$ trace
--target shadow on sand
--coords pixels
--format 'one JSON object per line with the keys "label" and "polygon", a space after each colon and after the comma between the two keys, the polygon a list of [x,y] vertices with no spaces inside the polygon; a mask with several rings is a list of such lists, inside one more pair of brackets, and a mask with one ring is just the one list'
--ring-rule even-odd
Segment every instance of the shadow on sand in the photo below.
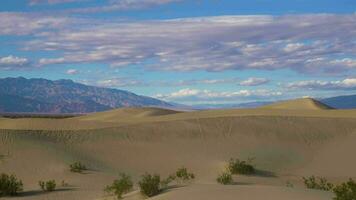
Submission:
{"label": "shadow on sand", "polygon": [[54,193],[69,191],[73,191],[77,189],[74,188],[59,188],[52,192],[50,192],[39,190],[33,190],[21,192],[17,197],[23,197],[34,196],[47,194]]}

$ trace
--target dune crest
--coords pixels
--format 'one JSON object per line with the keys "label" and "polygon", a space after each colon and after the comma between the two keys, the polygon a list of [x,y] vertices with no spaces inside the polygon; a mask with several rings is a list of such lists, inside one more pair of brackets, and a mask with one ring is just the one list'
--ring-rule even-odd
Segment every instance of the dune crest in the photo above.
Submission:
{"label": "dune crest", "polygon": [[296,110],[300,109],[301,110],[326,110],[333,109],[333,108],[316,100],[312,98],[301,98],[299,99],[283,101],[268,105],[267,105],[260,108],[275,109],[279,109]]}

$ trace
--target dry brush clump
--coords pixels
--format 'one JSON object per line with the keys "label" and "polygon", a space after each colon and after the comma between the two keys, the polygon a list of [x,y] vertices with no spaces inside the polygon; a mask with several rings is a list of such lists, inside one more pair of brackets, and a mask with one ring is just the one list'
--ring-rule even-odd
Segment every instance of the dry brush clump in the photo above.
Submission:
{"label": "dry brush clump", "polygon": [[1,175],[0,173],[0,197],[7,196],[14,196],[23,191],[23,185],[22,181],[17,179],[15,175],[10,175],[2,173]]}
{"label": "dry brush clump", "polygon": [[147,173],[143,175],[141,180],[139,183],[140,190],[143,195],[149,197],[151,197],[157,195],[168,188],[170,184],[174,181],[178,184],[184,184],[189,183],[195,179],[195,175],[186,168],[185,167],[181,167],[173,174],[170,175],[166,178],[162,180],[159,174],[149,174]]}
{"label": "dry brush clump", "polygon": [[70,165],[70,171],[73,172],[77,173],[81,173],[86,170],[88,170],[88,169],[85,165],[80,162],[76,162],[71,164]]}
{"label": "dry brush clump", "polygon": [[219,183],[225,185],[229,185],[233,183],[233,179],[231,173],[226,171],[224,172],[219,175],[218,176],[216,180]]}
{"label": "dry brush clump", "polygon": [[39,183],[38,183],[42,191],[50,192],[55,191],[56,187],[56,181],[54,180],[51,180],[47,181],[39,181]]}
{"label": "dry brush clump", "polygon": [[161,180],[160,175],[154,174],[153,175],[151,174],[145,173],[147,174],[142,175],[142,179],[140,180],[138,184],[139,184],[140,190],[142,194],[148,197],[151,197],[157,195],[161,192],[162,188],[160,187],[161,183]]}
{"label": "dry brush clump", "polygon": [[228,170],[229,170],[231,174],[232,174],[251,175],[256,173],[256,171],[253,165],[252,164],[252,159],[247,159],[249,160],[245,161],[237,159],[230,159],[229,163],[228,164]]}
{"label": "dry brush clump", "polygon": [[306,187],[310,189],[315,189],[327,191],[332,191],[336,197],[332,198],[335,200],[356,200],[356,182],[352,179],[350,179],[346,182],[342,183],[338,185],[335,185],[329,182],[328,182],[326,178],[312,176],[307,178],[303,177],[303,180]]}
{"label": "dry brush clump", "polygon": [[123,195],[131,191],[133,187],[133,183],[130,176],[124,173],[122,173],[119,175],[119,179],[114,180],[113,183],[105,188],[105,191],[112,194],[115,194],[118,199],[121,199]]}
{"label": "dry brush clump", "polygon": [[320,177],[311,176],[309,177],[303,177],[303,181],[305,186],[310,189],[315,189],[327,191],[331,191],[334,187],[334,185],[332,183],[328,182],[326,178]]}
{"label": "dry brush clump", "polygon": [[353,179],[349,179],[348,181],[334,187],[333,190],[333,191],[335,195],[334,200],[356,200],[356,184],[354,180]]}

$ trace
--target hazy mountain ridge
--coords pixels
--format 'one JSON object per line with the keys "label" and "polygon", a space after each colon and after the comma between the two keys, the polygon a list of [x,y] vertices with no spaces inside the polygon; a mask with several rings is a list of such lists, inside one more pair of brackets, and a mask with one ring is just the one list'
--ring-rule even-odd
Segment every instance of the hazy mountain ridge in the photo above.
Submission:
{"label": "hazy mountain ridge", "polygon": [[335,108],[340,109],[349,109],[356,108],[356,95],[347,95],[343,96],[340,96],[328,98],[322,99],[321,102]]}
{"label": "hazy mountain ridge", "polygon": [[73,82],[70,80],[60,80],[54,81],[43,79],[28,79],[20,77],[18,78],[10,78],[0,79],[0,111],[5,112],[32,112],[55,113],[80,113],[95,112],[113,109],[114,108],[126,107],[161,106],[169,107],[171,105],[167,103],[150,97],[140,96],[130,92],[121,90],[95,87]]}

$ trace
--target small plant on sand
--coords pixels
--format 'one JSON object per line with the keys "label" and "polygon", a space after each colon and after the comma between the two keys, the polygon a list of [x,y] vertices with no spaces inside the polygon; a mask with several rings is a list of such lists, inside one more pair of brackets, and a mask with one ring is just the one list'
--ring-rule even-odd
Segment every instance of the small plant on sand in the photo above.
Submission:
{"label": "small plant on sand", "polygon": [[315,189],[327,191],[331,191],[332,190],[334,186],[333,184],[328,182],[325,178],[321,177],[318,177],[312,176],[310,177],[303,177],[304,184],[307,188],[311,189]]}
{"label": "small plant on sand", "polygon": [[195,175],[187,170],[187,168],[183,167],[181,168],[179,168],[176,172],[176,180],[182,183],[185,183],[190,181],[194,179],[195,179]]}
{"label": "small plant on sand", "polygon": [[165,179],[161,180],[160,185],[161,189],[166,189],[169,185],[169,184],[175,180],[176,180],[176,175],[170,175]]}
{"label": "small plant on sand", "polygon": [[112,185],[107,186],[105,189],[106,192],[111,193],[116,195],[118,199],[121,199],[123,195],[131,191],[133,187],[133,183],[130,176],[123,173],[121,173],[119,179],[113,181]]}
{"label": "small plant on sand", "polygon": [[335,198],[334,196],[334,200],[356,200],[356,184],[354,180],[350,179],[346,182],[339,185],[335,187],[334,187],[333,191],[336,196]]}
{"label": "small plant on sand", "polygon": [[0,174],[0,197],[5,196],[14,196],[18,194],[19,192],[23,191],[23,185],[22,181],[17,179],[14,175],[9,175],[2,173],[4,174]]}
{"label": "small plant on sand", "polygon": [[218,176],[216,180],[217,180],[217,182],[224,185],[228,185],[233,183],[233,179],[231,173],[229,172],[224,172]]}
{"label": "small plant on sand", "polygon": [[56,184],[55,180],[50,180],[48,181],[39,181],[39,185],[42,191],[52,192],[53,191],[56,189]]}
{"label": "small plant on sand", "polygon": [[70,164],[70,171],[73,172],[80,173],[88,169],[87,168],[84,164],[83,164],[80,162],[77,162]]}
{"label": "small plant on sand", "polygon": [[248,175],[255,174],[255,170],[256,171],[253,165],[251,164],[252,160],[253,159],[248,159],[248,161],[242,161],[238,159],[230,159],[228,166],[228,168],[232,175],[233,174],[237,174]]}
{"label": "small plant on sand", "polygon": [[160,185],[161,181],[160,180],[160,176],[155,174],[153,175],[147,173],[143,175],[141,181],[140,180],[138,184],[139,184],[140,190],[142,194],[148,197],[151,197],[159,194],[161,190]]}

